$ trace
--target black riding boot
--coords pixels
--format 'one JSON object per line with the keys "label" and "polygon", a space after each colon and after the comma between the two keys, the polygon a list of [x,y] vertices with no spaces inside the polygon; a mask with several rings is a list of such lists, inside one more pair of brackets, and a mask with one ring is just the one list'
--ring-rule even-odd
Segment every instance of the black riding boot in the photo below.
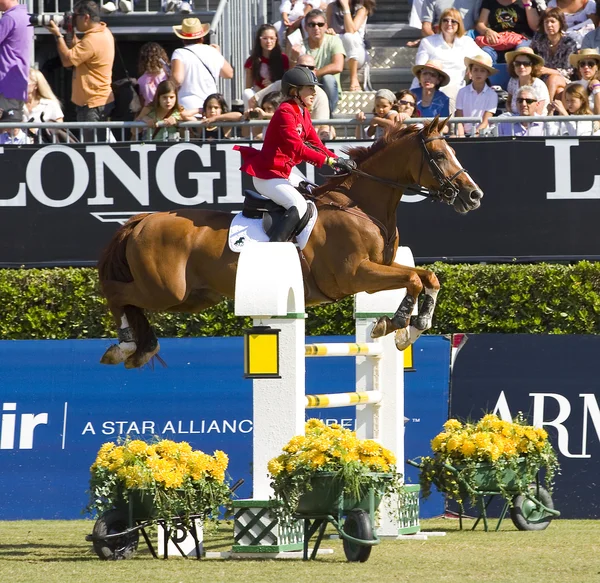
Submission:
{"label": "black riding boot", "polygon": [[300,219],[297,207],[293,206],[285,211],[280,221],[279,221],[273,225],[267,234],[269,237],[270,242],[286,242],[290,240],[295,233],[297,227],[300,222]]}

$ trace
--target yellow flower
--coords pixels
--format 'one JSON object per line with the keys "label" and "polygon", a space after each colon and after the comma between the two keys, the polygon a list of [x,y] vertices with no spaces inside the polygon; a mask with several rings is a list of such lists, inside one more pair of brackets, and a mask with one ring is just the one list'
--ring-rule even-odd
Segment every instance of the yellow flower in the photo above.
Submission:
{"label": "yellow flower", "polygon": [[451,419],[445,422],[443,426],[445,431],[450,432],[460,430],[462,427],[462,423],[455,419]]}
{"label": "yellow flower", "polygon": [[434,452],[442,451],[445,445],[446,441],[449,436],[446,432],[442,432],[435,437],[431,442],[431,446]]}
{"label": "yellow flower", "polygon": [[267,467],[268,470],[271,475],[275,477],[276,476],[280,474],[284,469],[284,465],[280,462],[278,458],[273,458],[268,462]]}
{"label": "yellow flower", "polygon": [[460,450],[462,454],[463,455],[468,458],[473,456],[476,452],[476,448],[475,444],[471,441],[465,440],[462,444]]}

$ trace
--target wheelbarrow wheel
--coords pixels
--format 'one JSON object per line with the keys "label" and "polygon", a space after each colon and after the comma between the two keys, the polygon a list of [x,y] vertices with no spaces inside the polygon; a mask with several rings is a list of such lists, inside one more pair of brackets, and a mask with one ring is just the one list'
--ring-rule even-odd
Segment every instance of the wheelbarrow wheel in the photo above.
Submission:
{"label": "wheelbarrow wheel", "polygon": [[[373,530],[369,513],[361,509],[354,509],[349,512],[343,526],[343,532],[355,538],[365,540],[373,540]],[[368,560],[372,549],[372,545],[363,545],[343,539],[343,547],[347,560],[351,562],[364,562]]]}
{"label": "wheelbarrow wheel", "polygon": [[[137,549],[139,540],[139,533],[137,530],[128,532],[128,522],[127,513],[115,509],[103,513],[97,520],[93,529],[93,546],[96,553],[101,560],[115,560],[128,559],[132,557]],[[120,533],[123,532],[123,536],[101,540],[106,536]]]}
{"label": "wheelbarrow wheel", "polygon": [[[518,495],[513,498],[513,506],[510,510],[511,518],[516,527],[520,530],[538,531],[546,529],[549,525],[553,517],[531,500],[524,495]],[[532,484],[529,488],[529,493],[546,507],[554,509],[554,506],[552,498],[548,491],[542,487]]]}

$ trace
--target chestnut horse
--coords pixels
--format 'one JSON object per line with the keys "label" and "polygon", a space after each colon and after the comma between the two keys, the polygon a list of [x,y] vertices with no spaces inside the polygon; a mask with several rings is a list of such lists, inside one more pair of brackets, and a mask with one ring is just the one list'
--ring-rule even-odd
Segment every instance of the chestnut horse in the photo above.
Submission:
{"label": "chestnut horse", "polygon": [[[425,269],[402,266],[393,262],[398,243],[396,211],[403,192],[420,193],[453,206],[456,211],[463,214],[479,207],[483,193],[462,167],[441,133],[446,123],[437,118],[424,126],[396,127],[368,148],[352,148],[348,154],[358,163],[351,175],[335,176],[312,193],[318,211],[318,218],[306,247],[300,254],[305,286],[305,302],[307,306],[336,301],[363,291],[372,293],[384,290],[406,288],[407,294],[392,318],[385,316],[379,319],[371,333],[374,338],[395,332],[396,347],[402,351],[430,326],[440,285],[434,273]],[[133,216],[114,236],[99,262],[100,286],[117,325],[119,343],[111,345],[100,361],[106,364],[124,363],[128,369],[143,366],[159,351],[158,342],[143,310],[197,313],[234,296],[238,255],[228,248],[228,230],[233,217],[230,213],[206,210],[179,210]],[[410,318],[422,290],[425,294],[418,315]]]}

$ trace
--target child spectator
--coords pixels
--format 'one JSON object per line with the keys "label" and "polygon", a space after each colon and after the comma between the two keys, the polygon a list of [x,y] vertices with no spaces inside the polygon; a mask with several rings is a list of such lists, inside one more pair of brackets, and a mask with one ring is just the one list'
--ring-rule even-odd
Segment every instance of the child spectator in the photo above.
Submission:
{"label": "child spectator", "polygon": [[[563,97],[565,104],[561,101],[557,99],[554,100],[550,109],[554,111],[559,115],[564,116],[593,115],[589,105],[589,98],[587,89],[579,83],[574,82],[568,85],[565,90]],[[593,135],[597,128],[594,121],[568,121],[560,123],[560,135],[579,136]]]}
{"label": "child spectator", "polygon": [[223,94],[215,93],[208,96],[203,105],[203,117],[199,120],[204,127],[198,128],[201,133],[199,137],[207,140],[229,138],[231,134],[232,128],[230,127],[221,128],[209,125],[218,122],[233,122],[241,120],[244,115],[240,112],[231,112]]}
{"label": "child spectator", "polygon": [[147,106],[143,108],[136,121],[144,121],[154,132],[148,131],[147,139],[155,141],[166,141],[179,139],[180,133],[179,129],[176,127],[179,121],[193,121],[193,117],[185,113],[182,106],[179,105],[176,86],[171,80],[165,80],[158,85],[153,101]]}
{"label": "child spectator", "polygon": [[398,121],[402,122],[406,119],[418,117],[419,114],[416,108],[417,97],[414,93],[407,89],[395,93],[396,101],[394,108],[398,113]]}
{"label": "child spectator", "polygon": [[[470,83],[460,89],[457,95],[457,108],[455,113],[456,117],[482,117],[482,122],[477,125],[474,135],[478,135],[481,130],[488,128],[488,120],[496,112],[498,101],[498,94],[491,87],[488,77],[499,72],[492,65],[492,59],[488,54],[478,55],[472,58],[465,57],[464,61],[467,68],[467,74],[470,79]],[[457,134],[460,138],[465,136],[465,132],[470,136],[473,129],[473,124],[467,123],[457,123]]]}
{"label": "child spectator", "polygon": [[[279,106],[284,100],[284,94],[280,91],[274,91],[267,94],[263,98],[260,107],[256,107],[246,111],[244,117],[250,120],[270,120]],[[264,128],[251,128],[250,137],[257,140],[263,140],[266,133],[266,127]]]}
{"label": "child spectator", "polygon": [[[388,89],[380,89],[375,93],[374,107],[373,111],[374,115],[365,131],[368,136],[377,139],[383,136],[386,129],[393,126],[396,122],[399,114],[393,107],[396,101],[396,97],[392,91]],[[365,113],[361,111],[356,114],[356,119],[363,122],[366,118]],[[357,126],[357,138],[361,137],[360,132],[361,126]]]}
{"label": "child spectator", "polygon": [[246,88],[243,93],[244,105],[247,110],[250,98],[258,91],[267,87],[275,81],[280,80],[289,67],[289,61],[287,55],[282,52],[277,37],[277,32],[274,26],[270,24],[263,24],[258,28],[251,53],[244,65],[246,76]]}
{"label": "child spectator", "polygon": [[10,127],[8,124],[15,123],[23,123],[23,120],[21,112],[14,110],[5,110],[0,117],[0,144],[2,145],[6,144],[19,145],[29,144],[30,140],[24,131],[19,128]]}
{"label": "child spectator", "polygon": [[169,62],[168,56],[162,46],[155,42],[148,42],[143,45],[140,50],[138,65],[138,73],[140,76],[138,79],[139,93],[142,106],[150,104],[153,100],[158,86],[161,82],[167,79],[170,73]]}

